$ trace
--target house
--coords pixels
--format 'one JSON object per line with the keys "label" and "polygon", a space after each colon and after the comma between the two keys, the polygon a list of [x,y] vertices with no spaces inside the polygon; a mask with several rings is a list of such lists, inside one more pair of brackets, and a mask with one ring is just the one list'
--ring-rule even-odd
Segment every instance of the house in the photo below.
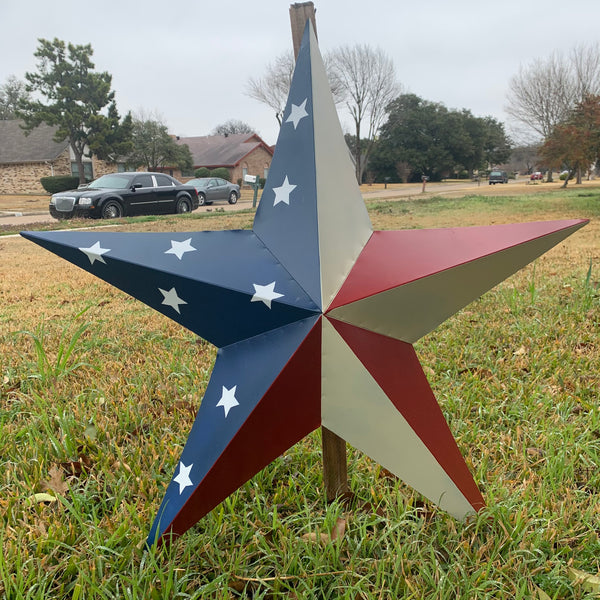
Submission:
{"label": "house", "polygon": [[[40,182],[41,177],[60,175],[76,175],[78,171],[74,156],[66,139],[57,143],[54,139],[57,128],[42,124],[35,128],[28,134],[21,128],[22,120],[0,120],[0,194],[46,194]],[[95,158],[84,158],[84,167],[88,180],[109,172],[117,171],[117,166],[106,163]]]}
{"label": "house", "polygon": [[[204,167],[211,169],[222,167],[228,168],[231,182],[243,182],[244,175],[248,174],[266,178],[271,164],[274,149],[268,145],[256,134],[231,134],[227,135],[193,137],[180,137],[175,140],[179,144],[184,144],[188,146],[193,158],[193,169]],[[175,177],[183,180],[188,179],[187,174],[183,174],[175,168],[162,168],[167,172]]]}

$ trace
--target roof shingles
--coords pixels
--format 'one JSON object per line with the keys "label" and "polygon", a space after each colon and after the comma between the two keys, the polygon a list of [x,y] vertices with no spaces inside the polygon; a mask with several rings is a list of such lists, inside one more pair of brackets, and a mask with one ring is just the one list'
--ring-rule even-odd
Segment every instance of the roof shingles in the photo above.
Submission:
{"label": "roof shingles", "polygon": [[20,126],[23,121],[15,120],[0,120],[0,164],[31,163],[49,161],[54,160],[63,153],[68,146],[67,140],[58,143],[53,140],[57,128],[43,124],[33,129],[29,135],[25,135],[25,131]]}

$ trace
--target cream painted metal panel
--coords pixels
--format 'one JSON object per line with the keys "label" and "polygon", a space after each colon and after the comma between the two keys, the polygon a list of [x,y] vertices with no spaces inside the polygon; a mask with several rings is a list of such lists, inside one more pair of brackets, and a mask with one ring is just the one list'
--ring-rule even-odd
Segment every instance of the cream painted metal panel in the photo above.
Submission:
{"label": "cream painted metal panel", "polygon": [[330,317],[412,344],[458,311],[558,243],[570,234],[572,230],[562,230],[557,232],[472,261],[338,308],[331,311]]}
{"label": "cream painted metal panel", "polygon": [[467,500],[417,435],[327,319],[323,317],[322,358],[322,425],[329,429],[372,458],[456,518],[463,518],[474,511]]}
{"label": "cream painted metal panel", "polygon": [[313,109],[318,221],[318,231],[321,271],[321,293],[323,310],[327,308],[342,284],[372,232],[370,220],[354,174],[354,170],[347,145],[344,138],[315,36],[311,26],[310,37],[311,71],[313,91]]}

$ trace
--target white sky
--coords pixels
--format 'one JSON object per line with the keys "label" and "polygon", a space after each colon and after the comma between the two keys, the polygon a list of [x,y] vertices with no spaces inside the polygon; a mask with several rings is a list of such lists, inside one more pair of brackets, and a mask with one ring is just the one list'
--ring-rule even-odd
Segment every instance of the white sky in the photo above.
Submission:
{"label": "white sky", "polygon": [[[162,115],[171,133],[183,136],[208,135],[215,126],[229,119],[241,119],[254,127],[267,143],[274,144],[279,130],[272,110],[243,94],[249,76],[261,76],[274,57],[291,48],[289,0],[218,0],[159,0],[104,0],[96,4],[73,0],[5,0],[0,11],[2,26],[0,41],[0,85],[12,74],[23,80],[24,72],[36,70],[34,55],[38,38],[59,39],[77,44],[92,43],[96,70],[110,72],[120,113],[145,111]],[[506,123],[505,105],[509,79],[536,57],[545,58],[555,51],[567,52],[577,44],[594,44],[600,40],[600,0],[559,1],[505,0],[498,2],[475,0],[365,0],[313,0],[317,9],[317,29],[322,53],[344,44],[363,43],[382,48],[394,61],[398,78],[405,90],[455,109],[468,108],[477,116],[490,115]],[[343,127],[350,130],[350,121],[341,115]]]}

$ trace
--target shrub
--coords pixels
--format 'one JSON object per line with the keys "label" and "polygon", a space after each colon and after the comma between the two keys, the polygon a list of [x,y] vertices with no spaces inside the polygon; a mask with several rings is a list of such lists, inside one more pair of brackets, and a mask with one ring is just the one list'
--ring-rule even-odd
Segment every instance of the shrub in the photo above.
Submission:
{"label": "shrub", "polygon": [[260,177],[259,180],[259,185],[260,189],[264,189],[265,184],[266,182],[266,178]]}
{"label": "shrub", "polygon": [[210,176],[213,177],[217,177],[230,181],[230,174],[228,169],[224,167],[219,167],[221,168],[217,168],[210,171]]}
{"label": "shrub", "polygon": [[198,178],[202,178],[209,177],[210,175],[210,171],[208,168],[204,167],[200,167],[194,171],[194,177]]}
{"label": "shrub", "polygon": [[567,179],[568,173],[561,173],[559,177],[560,180],[563,181]]}
{"label": "shrub", "polygon": [[52,176],[42,177],[40,180],[42,186],[48,193],[52,194],[77,188],[79,184],[79,177],[73,176],[62,175],[60,176]]}

